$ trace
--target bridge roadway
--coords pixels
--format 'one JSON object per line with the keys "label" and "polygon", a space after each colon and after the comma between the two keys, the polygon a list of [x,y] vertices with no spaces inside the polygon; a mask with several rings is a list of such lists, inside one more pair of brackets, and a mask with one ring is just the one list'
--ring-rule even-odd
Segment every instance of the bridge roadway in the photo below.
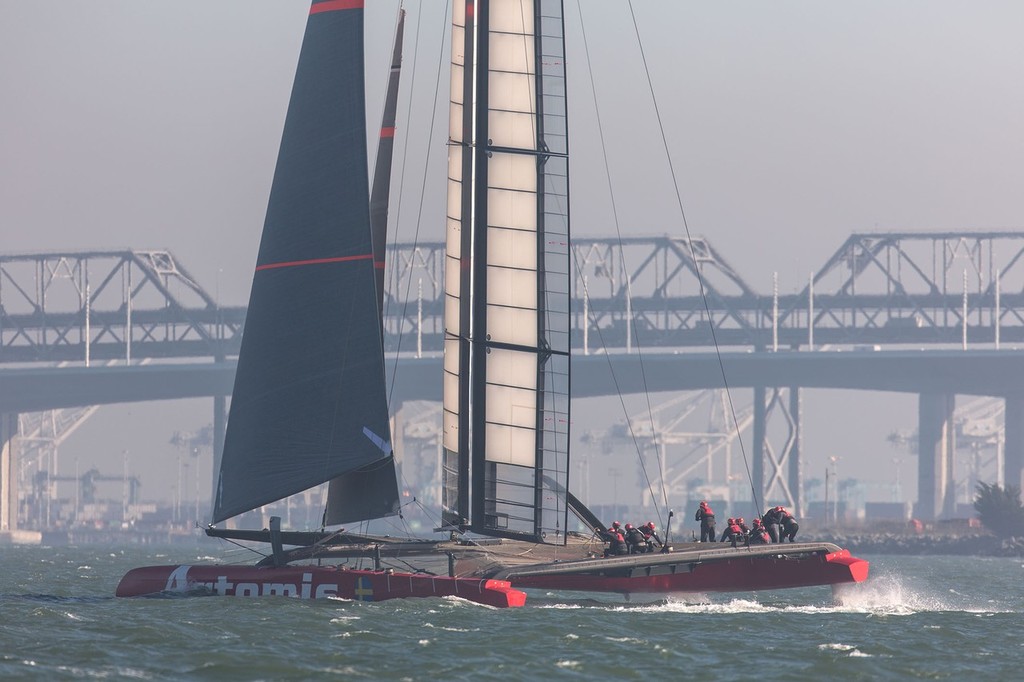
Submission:
{"label": "bridge roadway", "polygon": [[[754,488],[800,507],[799,388],[823,388],[919,393],[919,493],[916,515],[927,519],[953,514],[953,399],[956,394],[996,396],[1006,399],[1005,481],[1018,484],[1024,465],[1024,350],[989,350],[728,352],[719,357],[713,352],[648,352],[643,354],[573,356],[573,397],[594,397],[626,393],[712,389],[724,387],[722,365],[729,387],[755,390],[754,465]],[[1,428],[16,413],[90,405],[203,397],[222,397],[215,401],[215,429],[222,433],[224,421],[223,397],[231,394],[236,362],[228,360],[222,362],[0,369],[0,432],[0,442],[8,453],[11,428]],[[437,354],[421,358],[401,357],[393,398],[396,404],[409,400],[439,400],[441,396],[441,357]],[[790,440],[789,450],[773,453],[765,444],[768,409],[765,391],[777,387],[788,387],[797,437]],[[9,469],[11,456],[4,458]]]}
{"label": "bridge roadway", "polygon": [[[1024,396],[1024,350],[727,352],[720,356],[730,388],[774,387],[823,388],[920,393],[981,395],[1013,398]],[[233,358],[223,362],[0,369],[0,413],[16,413],[92,405],[230,395],[236,366]],[[646,352],[643,356],[632,354],[573,356],[573,397],[613,396],[617,389],[625,394],[645,391],[657,392],[723,388],[724,382],[718,356],[712,352]],[[399,403],[409,400],[441,400],[441,357],[437,354],[421,358],[401,357],[393,398]]]}

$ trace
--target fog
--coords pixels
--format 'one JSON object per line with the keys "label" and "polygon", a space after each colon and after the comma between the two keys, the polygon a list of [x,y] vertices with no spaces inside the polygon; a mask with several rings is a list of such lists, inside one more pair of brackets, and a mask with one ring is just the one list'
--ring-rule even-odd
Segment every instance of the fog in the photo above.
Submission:
{"label": "fog", "polygon": [[[879,1],[854,3],[634,1],[632,15],[628,3],[601,0],[566,2],[574,234],[581,236],[684,234],[681,205],[690,233],[707,237],[756,291],[769,292],[774,271],[784,293],[799,290],[852,231],[1017,229],[1024,206],[1024,40],[1024,5],[1014,2]],[[0,12],[0,253],[109,248],[169,248],[223,304],[246,302],[288,97],[309,4],[307,0],[179,0],[175,2],[2,0]],[[447,101],[447,22],[445,2],[409,3],[394,186],[403,204],[391,213],[398,239],[442,239]],[[175,431],[194,431],[211,420],[211,400],[105,407],[61,447],[63,470],[97,466],[117,472],[127,451],[131,470],[142,474],[144,498],[166,498],[177,471],[177,452],[167,442]],[[822,477],[828,456],[842,456],[843,474],[883,482],[891,475],[890,431],[917,426],[915,395],[854,396],[835,391],[804,392],[805,477]],[[367,2],[368,127],[379,120],[397,1]],[[912,459],[904,468],[904,481],[915,479]]]}

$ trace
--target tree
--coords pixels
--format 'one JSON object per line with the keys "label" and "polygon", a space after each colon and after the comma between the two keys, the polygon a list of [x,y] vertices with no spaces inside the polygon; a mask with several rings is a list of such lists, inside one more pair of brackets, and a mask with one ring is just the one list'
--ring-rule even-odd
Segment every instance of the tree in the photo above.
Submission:
{"label": "tree", "polygon": [[974,505],[982,524],[996,535],[1007,537],[1024,536],[1024,506],[1021,501],[1021,490],[1014,486],[1008,486],[1004,489],[998,485],[978,482]]}

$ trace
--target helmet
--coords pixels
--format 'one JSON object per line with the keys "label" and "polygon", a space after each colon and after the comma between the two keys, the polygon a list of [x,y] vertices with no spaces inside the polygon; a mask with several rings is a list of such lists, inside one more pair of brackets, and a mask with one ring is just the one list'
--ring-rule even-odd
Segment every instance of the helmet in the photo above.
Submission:
{"label": "helmet", "polygon": [[655,527],[655,525],[653,521],[651,521],[647,523],[647,526],[648,528],[653,530]]}
{"label": "helmet", "polygon": [[627,531],[633,529],[633,525],[629,523],[627,523],[625,527]]}
{"label": "helmet", "polygon": [[744,523],[744,521],[743,517],[737,517],[736,520],[736,522],[740,524]]}
{"label": "helmet", "polygon": [[760,526],[762,523],[761,519],[757,518],[755,518],[752,523],[753,523],[754,526]]}
{"label": "helmet", "polygon": [[729,518],[728,521],[729,524],[733,524],[737,521],[733,518]]}
{"label": "helmet", "polygon": [[775,506],[775,511],[784,511],[784,507],[782,506],[777,506],[776,508]]}
{"label": "helmet", "polygon": [[619,528],[620,526],[620,522],[618,521],[614,521],[612,525],[613,528]]}

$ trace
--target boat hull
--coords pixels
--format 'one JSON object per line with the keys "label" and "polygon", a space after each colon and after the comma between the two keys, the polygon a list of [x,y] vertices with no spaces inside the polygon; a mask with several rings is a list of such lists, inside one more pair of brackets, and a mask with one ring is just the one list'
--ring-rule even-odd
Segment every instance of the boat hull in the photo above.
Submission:
{"label": "boat hull", "polygon": [[517,575],[514,570],[507,577],[514,587],[560,590],[611,592],[626,594],[661,593],[692,593],[754,591],[861,582],[868,577],[869,562],[852,556],[848,550],[840,549],[831,552],[785,553],[758,552],[752,553],[737,549],[730,553],[714,552],[715,556],[687,556],[694,553],[685,552],[659,556],[656,563],[613,559],[601,562],[601,566],[588,567],[582,561],[575,571],[563,563],[556,573],[530,574],[528,569]]}
{"label": "boat hull", "polygon": [[360,601],[380,601],[397,598],[454,596],[494,607],[520,607],[525,603],[525,593],[513,588],[508,581],[472,578],[453,578],[388,571],[352,570],[338,567],[306,566],[261,567],[226,565],[180,565],[176,566],[151,566],[132,569],[121,580],[115,593],[119,597],[151,596],[165,594],[195,594],[243,597],[284,596],[303,599],[322,599],[334,597]]}

